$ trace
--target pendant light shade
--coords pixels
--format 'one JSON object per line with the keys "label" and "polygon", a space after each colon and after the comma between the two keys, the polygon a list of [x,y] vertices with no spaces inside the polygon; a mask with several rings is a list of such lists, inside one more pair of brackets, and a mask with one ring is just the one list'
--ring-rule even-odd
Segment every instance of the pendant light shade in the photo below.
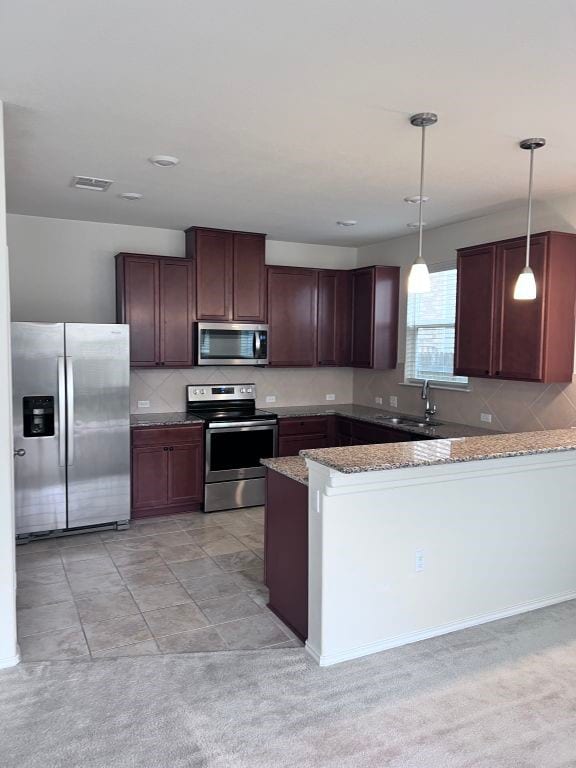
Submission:
{"label": "pendant light shade", "polygon": [[409,275],[408,282],[408,292],[413,294],[420,293],[428,293],[431,289],[431,283],[429,270],[423,258],[419,256],[412,265]]}
{"label": "pendant light shade", "polygon": [[537,289],[535,277],[533,271],[530,266],[530,250],[532,202],[534,150],[539,148],[545,146],[546,142],[545,138],[531,138],[521,141],[519,147],[530,152],[530,163],[528,197],[526,251],[526,257],[525,266],[518,277],[514,289],[514,299],[523,301],[536,299],[537,293]]}
{"label": "pendant light shade", "polygon": [[528,266],[523,269],[517,279],[514,290],[514,299],[519,300],[534,300],[537,294],[536,283],[534,274],[531,268]]}
{"label": "pendant light shade", "polygon": [[438,119],[437,114],[425,112],[416,114],[411,117],[410,121],[413,126],[421,128],[422,133],[421,142],[420,190],[418,198],[419,212],[418,231],[419,235],[418,246],[418,255],[411,268],[408,281],[408,293],[428,293],[431,289],[431,283],[428,268],[422,254],[423,224],[422,208],[424,201],[428,199],[424,197],[424,191],[425,141],[425,134],[426,128],[436,123]]}

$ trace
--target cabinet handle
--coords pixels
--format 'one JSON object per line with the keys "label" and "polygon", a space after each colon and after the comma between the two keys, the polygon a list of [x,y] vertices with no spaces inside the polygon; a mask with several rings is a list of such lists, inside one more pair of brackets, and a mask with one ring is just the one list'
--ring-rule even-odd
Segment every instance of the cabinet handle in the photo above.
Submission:
{"label": "cabinet handle", "polygon": [[489,375],[490,371],[488,370],[486,370],[485,373],[487,375]]}
{"label": "cabinet handle", "polygon": [[498,376],[502,373],[500,371],[496,371],[495,374],[497,376]]}
{"label": "cabinet handle", "polygon": [[164,447],[163,449],[164,451],[168,451],[169,449],[168,447]]}

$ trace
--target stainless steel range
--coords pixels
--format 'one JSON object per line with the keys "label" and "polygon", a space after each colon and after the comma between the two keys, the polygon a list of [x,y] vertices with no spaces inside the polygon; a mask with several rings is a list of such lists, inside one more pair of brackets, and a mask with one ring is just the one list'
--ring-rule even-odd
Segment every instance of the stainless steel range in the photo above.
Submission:
{"label": "stainless steel range", "polygon": [[205,477],[204,512],[260,505],[265,502],[265,469],[260,463],[260,459],[277,456],[277,419],[276,414],[256,409],[255,404],[256,392],[254,384],[207,385],[187,385],[187,410],[206,421],[205,440]]}

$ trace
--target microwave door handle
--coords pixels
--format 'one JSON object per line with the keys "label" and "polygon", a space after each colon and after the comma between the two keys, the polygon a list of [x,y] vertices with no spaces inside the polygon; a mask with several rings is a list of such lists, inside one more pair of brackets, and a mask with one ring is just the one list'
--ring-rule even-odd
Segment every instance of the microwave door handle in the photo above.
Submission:
{"label": "microwave door handle", "polygon": [[254,358],[258,360],[261,356],[261,331],[255,331],[254,336]]}

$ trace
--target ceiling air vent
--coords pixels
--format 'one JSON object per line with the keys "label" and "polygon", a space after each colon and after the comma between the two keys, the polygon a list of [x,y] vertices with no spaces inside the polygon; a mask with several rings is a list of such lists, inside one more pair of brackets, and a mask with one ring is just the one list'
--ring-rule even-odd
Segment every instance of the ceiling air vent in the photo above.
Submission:
{"label": "ceiling air vent", "polygon": [[102,179],[84,176],[75,176],[72,180],[72,186],[79,189],[83,189],[99,191],[105,191],[110,187],[113,182],[112,180]]}

